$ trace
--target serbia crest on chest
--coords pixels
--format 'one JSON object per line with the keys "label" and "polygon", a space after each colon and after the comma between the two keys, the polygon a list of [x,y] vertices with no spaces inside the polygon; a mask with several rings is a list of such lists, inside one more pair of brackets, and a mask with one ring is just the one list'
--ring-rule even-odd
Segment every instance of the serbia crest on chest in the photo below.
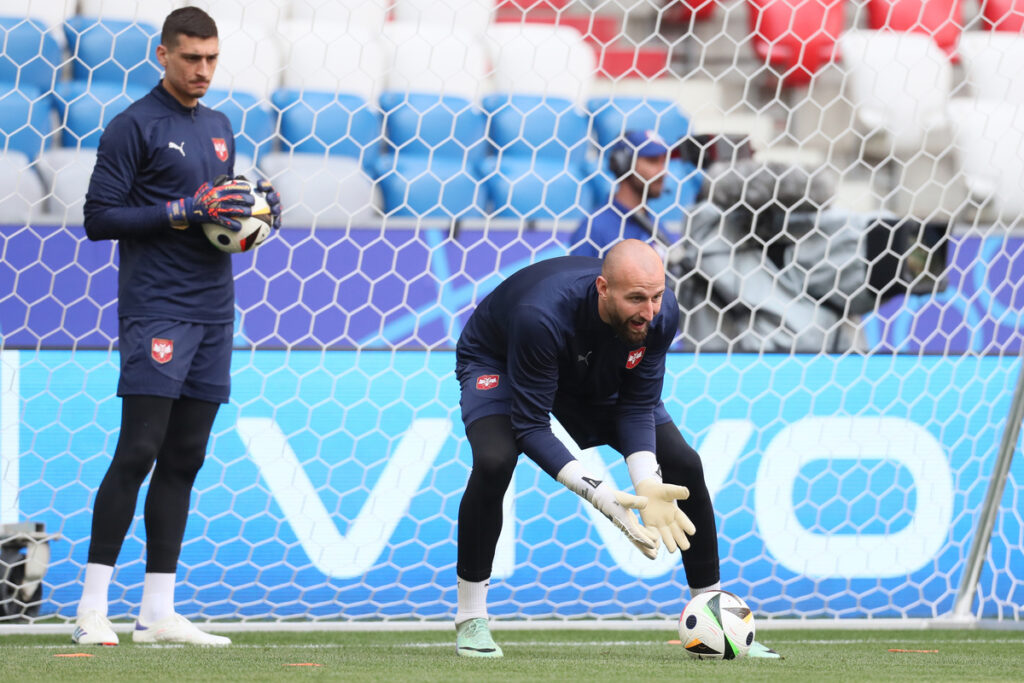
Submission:
{"label": "serbia crest on chest", "polygon": [[211,138],[214,150],[218,159],[223,162],[228,161],[229,152],[228,147],[224,138]]}
{"label": "serbia crest on chest", "polygon": [[625,367],[627,369],[634,369],[643,359],[646,348],[645,346],[628,352]]}

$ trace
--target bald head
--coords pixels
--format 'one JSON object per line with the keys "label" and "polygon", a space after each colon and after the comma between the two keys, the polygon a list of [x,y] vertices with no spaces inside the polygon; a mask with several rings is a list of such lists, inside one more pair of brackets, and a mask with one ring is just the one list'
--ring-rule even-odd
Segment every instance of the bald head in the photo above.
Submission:
{"label": "bald head", "polygon": [[648,244],[639,240],[629,239],[615,244],[606,254],[603,262],[601,275],[597,277],[598,303],[599,314],[602,320],[612,326],[618,336],[628,343],[641,344],[645,338],[651,321],[659,312],[665,288],[665,275],[663,262],[657,252]]}
{"label": "bald head", "polygon": [[606,253],[602,267],[602,276],[610,282],[615,283],[636,278],[652,279],[664,282],[664,267],[660,255],[648,244],[638,239],[627,239],[617,243]]}

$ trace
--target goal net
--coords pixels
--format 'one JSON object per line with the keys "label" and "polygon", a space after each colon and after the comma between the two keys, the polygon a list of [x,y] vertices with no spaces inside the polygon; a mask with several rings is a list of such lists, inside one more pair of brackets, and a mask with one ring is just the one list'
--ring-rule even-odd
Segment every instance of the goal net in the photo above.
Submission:
{"label": "goal net", "polygon": [[[607,246],[586,219],[612,202],[620,179],[610,162],[626,130],[657,133],[673,150],[658,194],[647,184],[650,222],[684,311],[663,387],[667,410],[702,456],[717,515],[723,587],[743,597],[760,618],[845,620],[968,617],[1020,622],[1024,600],[1024,471],[1017,441],[1024,263],[1019,217],[1024,210],[1024,14],[1018,1],[921,0],[205,0],[220,29],[220,63],[205,104],[227,113],[237,134],[236,172],[272,179],[285,204],[284,227],[254,252],[233,256],[237,295],[232,400],[221,409],[195,489],[178,575],[177,610],[200,621],[444,622],[455,614],[456,514],[471,464],[453,371],[455,342],[475,304],[506,276],[541,259]],[[163,17],[180,2],[21,1],[0,9],[0,525],[0,623],[74,617],[88,550],[92,501],[119,437],[116,244],[85,239],[82,206],[101,131],[111,118],[154,86],[161,74],[153,55]],[[677,617],[689,593],[678,555],[648,561],[599,515],[523,458],[508,493],[488,605],[494,618],[525,620],[662,620]],[[144,489],[110,589],[111,617],[127,619],[138,611],[145,564]],[[581,452],[565,438],[589,469],[630,488],[622,457],[605,447]],[[42,584],[23,585],[39,565],[38,543],[51,551]]]}

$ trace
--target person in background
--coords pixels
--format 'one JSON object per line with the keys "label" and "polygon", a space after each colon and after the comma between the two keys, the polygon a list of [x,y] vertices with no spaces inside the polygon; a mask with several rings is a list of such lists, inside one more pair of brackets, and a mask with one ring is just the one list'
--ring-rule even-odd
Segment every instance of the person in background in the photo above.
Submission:
{"label": "person in background", "polygon": [[648,130],[629,130],[612,146],[608,154],[609,169],[615,179],[614,192],[610,202],[593,215],[585,217],[569,239],[571,255],[602,257],[614,243],[625,239],[637,239],[652,244],[661,255],[677,240],[676,236],[666,233],[648,209],[647,201],[661,197],[671,149],[656,132]]}

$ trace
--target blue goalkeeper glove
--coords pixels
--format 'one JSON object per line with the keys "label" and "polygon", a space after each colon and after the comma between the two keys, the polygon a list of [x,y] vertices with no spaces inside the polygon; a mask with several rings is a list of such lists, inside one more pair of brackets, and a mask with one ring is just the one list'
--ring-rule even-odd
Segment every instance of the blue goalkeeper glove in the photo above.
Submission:
{"label": "blue goalkeeper glove", "polygon": [[258,181],[256,188],[258,191],[263,192],[272,215],[272,227],[279,230],[281,226],[281,216],[282,210],[280,196],[269,181],[262,179]]}
{"label": "blue goalkeeper glove", "polygon": [[170,226],[176,229],[185,229],[192,223],[214,222],[232,230],[241,230],[241,224],[237,219],[253,215],[251,208],[256,201],[251,192],[251,185],[243,179],[231,179],[221,176],[212,183],[203,183],[192,196],[170,201],[167,205],[167,213]]}

